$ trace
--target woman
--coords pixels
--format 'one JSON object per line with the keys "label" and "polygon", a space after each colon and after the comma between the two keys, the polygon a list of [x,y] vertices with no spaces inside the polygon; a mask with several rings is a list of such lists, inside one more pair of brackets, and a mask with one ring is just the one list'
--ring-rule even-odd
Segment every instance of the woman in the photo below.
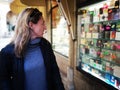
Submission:
{"label": "woman", "polygon": [[15,28],[15,34],[10,44],[9,44],[1,50],[0,55],[0,90],[64,90],[64,87],[62,82],[61,79],[58,66],[57,65],[56,61],[51,45],[47,40],[43,38],[44,31],[46,30],[45,22],[42,16],[42,14],[38,9],[34,8],[27,8],[24,10],[19,14],[17,22]]}

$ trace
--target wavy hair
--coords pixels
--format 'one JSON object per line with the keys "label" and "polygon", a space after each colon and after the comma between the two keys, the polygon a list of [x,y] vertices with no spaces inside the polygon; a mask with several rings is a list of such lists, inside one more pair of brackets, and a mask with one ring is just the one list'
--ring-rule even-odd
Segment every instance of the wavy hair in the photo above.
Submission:
{"label": "wavy hair", "polygon": [[40,18],[41,20],[42,15],[42,11],[41,13],[38,9],[34,8],[27,8],[23,10],[19,15],[17,19],[17,21],[15,27],[15,34],[11,42],[12,43],[14,44],[14,48],[15,54],[17,57],[23,57],[26,49],[26,47],[31,37],[31,33],[30,32],[31,28],[29,26],[29,22],[31,22],[35,24],[39,21]]}

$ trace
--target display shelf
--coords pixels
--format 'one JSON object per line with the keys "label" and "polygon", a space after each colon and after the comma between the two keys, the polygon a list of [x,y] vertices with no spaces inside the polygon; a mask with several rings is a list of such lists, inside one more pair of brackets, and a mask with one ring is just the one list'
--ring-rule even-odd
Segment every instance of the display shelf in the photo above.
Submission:
{"label": "display shelf", "polygon": [[97,40],[110,41],[115,41],[120,42],[120,40],[110,39],[98,38],[85,38],[81,37],[81,39],[85,39],[92,40]]}
{"label": "display shelf", "polygon": [[120,22],[120,19],[115,19],[117,20],[111,20],[101,21],[95,22],[91,22],[87,23],[89,22],[83,23],[81,23],[81,25],[88,24],[96,24],[107,23],[111,23]]}
{"label": "display shelf", "polygon": [[[82,62],[82,64],[88,65],[90,67],[102,73],[102,74],[106,74],[106,73],[108,74],[115,77],[116,78],[120,79],[120,78],[117,77],[115,76],[111,73],[104,70],[101,70],[102,69],[96,68],[96,67],[89,64],[86,64],[86,63]],[[103,78],[100,76],[101,78]],[[100,74],[101,75],[101,74]]]}
{"label": "display shelf", "polygon": [[117,63],[117,62],[104,59],[98,57],[94,57],[94,56],[88,54],[84,54],[80,52],[80,54],[91,57],[92,59],[101,61],[105,61],[110,63],[114,65],[120,66],[120,64]]}
{"label": "display shelf", "polygon": [[102,77],[100,80],[100,78],[96,78],[96,76],[91,74],[90,72],[84,70],[79,66],[77,66],[76,69],[81,72],[84,76],[89,77],[90,80],[95,82],[100,83],[104,86],[109,90],[118,90],[117,87],[112,86],[114,85],[109,85],[109,83],[107,84]]}
{"label": "display shelf", "polygon": [[[119,54],[120,50],[115,50],[107,48],[94,46],[88,45],[87,46],[91,48],[96,48],[97,50],[97,48],[101,49],[102,48],[104,50],[111,50],[113,52],[118,52]],[[85,47],[87,45],[83,44],[78,45],[81,46]]]}

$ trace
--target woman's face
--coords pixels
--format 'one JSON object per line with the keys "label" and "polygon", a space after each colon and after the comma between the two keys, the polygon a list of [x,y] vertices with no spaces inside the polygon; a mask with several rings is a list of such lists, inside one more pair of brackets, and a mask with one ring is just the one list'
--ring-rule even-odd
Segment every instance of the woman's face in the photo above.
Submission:
{"label": "woman's face", "polygon": [[43,37],[44,32],[45,34],[46,27],[45,22],[42,16],[40,20],[39,18],[39,22],[38,20],[37,24],[35,24],[31,22],[29,23],[31,23],[30,26],[32,30],[31,35],[32,40],[33,39],[37,37]]}

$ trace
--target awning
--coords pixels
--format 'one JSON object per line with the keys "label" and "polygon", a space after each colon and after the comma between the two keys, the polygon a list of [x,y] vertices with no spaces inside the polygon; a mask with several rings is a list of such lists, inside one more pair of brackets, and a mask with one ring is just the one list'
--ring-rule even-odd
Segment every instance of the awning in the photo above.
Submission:
{"label": "awning", "polygon": [[19,0],[26,5],[31,6],[45,6],[45,0]]}
{"label": "awning", "polygon": [[10,2],[10,7],[11,11],[17,14],[19,14],[19,12],[20,12],[25,8],[28,6],[23,4],[19,1],[21,0],[14,0],[11,4]]}
{"label": "awning", "polygon": [[[14,0],[12,3],[10,3],[10,8],[13,13],[18,14],[24,9],[27,7],[33,7],[33,8],[38,8],[43,14],[44,18],[46,14],[45,14],[46,12],[45,12],[45,6],[40,6],[39,4],[36,3],[40,3],[38,2],[39,0],[22,0],[22,2],[21,2],[21,0]],[[25,5],[25,2],[27,1],[27,3],[29,3],[29,5]],[[44,0],[41,0],[44,1]],[[23,2],[23,3],[22,2]],[[34,2],[34,3],[33,3]]]}

